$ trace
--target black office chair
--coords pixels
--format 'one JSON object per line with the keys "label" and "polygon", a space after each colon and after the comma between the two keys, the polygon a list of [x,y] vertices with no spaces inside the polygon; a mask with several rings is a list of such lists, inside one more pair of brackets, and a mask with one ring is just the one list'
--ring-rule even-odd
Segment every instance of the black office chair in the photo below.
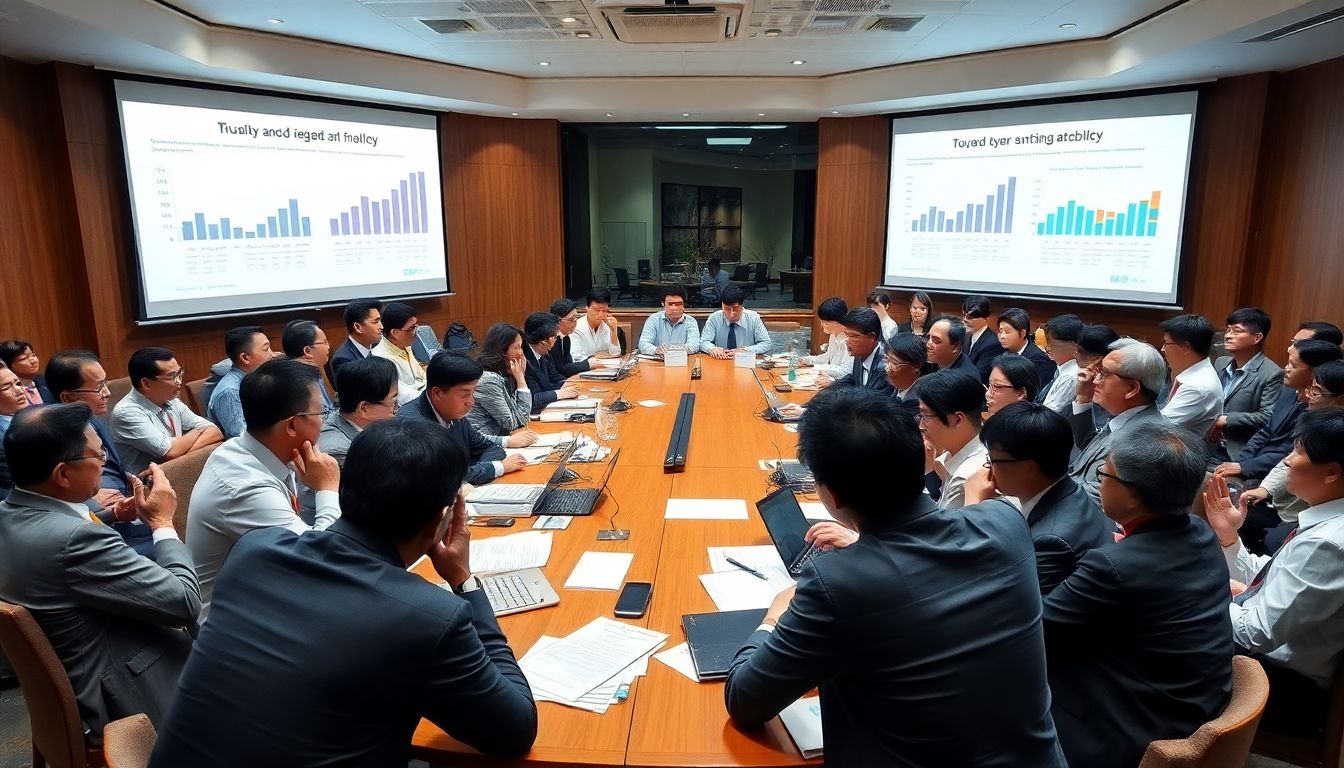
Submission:
{"label": "black office chair", "polygon": [[811,271],[813,268],[813,256],[808,256],[803,260],[802,267],[802,271]]}
{"label": "black office chair", "polygon": [[639,280],[647,280],[652,278],[650,260],[646,259],[641,259],[637,261],[637,272]]}
{"label": "black office chair", "polygon": [[635,299],[640,299],[640,288],[636,285],[632,286],[629,277],[627,268],[612,268],[617,280],[617,292],[615,298],[619,299],[624,295],[628,295]]}
{"label": "black office chair", "polygon": [[769,270],[769,264],[761,262],[755,263],[755,278],[753,288],[769,291],[769,280],[768,276]]}
{"label": "black office chair", "polygon": [[751,264],[738,264],[735,268],[731,279],[735,281],[747,281],[751,279]]}

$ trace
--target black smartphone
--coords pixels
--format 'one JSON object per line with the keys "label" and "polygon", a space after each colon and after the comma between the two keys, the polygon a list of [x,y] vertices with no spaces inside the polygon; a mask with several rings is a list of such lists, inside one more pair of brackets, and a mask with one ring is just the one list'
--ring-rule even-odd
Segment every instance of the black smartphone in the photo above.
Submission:
{"label": "black smartphone", "polygon": [[651,595],[652,584],[647,582],[627,582],[622,589],[615,606],[614,615],[621,618],[639,618],[643,616],[647,608]]}
{"label": "black smartphone", "polygon": [[487,518],[477,518],[470,520],[468,524],[473,526],[488,527],[512,527],[515,523],[515,519],[510,517],[491,517]]}
{"label": "black smartphone", "polygon": [[794,389],[790,384],[782,382],[774,384],[774,389],[779,392],[790,392]]}

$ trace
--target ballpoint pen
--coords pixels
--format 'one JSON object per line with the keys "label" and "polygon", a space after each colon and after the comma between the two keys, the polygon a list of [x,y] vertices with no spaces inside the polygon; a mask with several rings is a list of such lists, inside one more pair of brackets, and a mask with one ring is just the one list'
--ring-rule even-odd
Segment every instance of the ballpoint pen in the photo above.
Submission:
{"label": "ballpoint pen", "polygon": [[767,576],[758,570],[748,566],[730,557],[725,557],[726,561],[730,564],[753,575],[762,580],[769,580],[768,576]]}

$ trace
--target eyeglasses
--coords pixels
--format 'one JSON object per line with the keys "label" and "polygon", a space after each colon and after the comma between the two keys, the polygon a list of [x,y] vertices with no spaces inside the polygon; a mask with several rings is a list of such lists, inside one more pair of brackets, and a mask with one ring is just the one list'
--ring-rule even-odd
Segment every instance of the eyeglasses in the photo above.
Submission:
{"label": "eyeglasses", "polygon": [[1123,484],[1129,485],[1133,483],[1105,470],[1098,469],[1098,475],[1101,476],[1107,477]]}
{"label": "eyeglasses", "polygon": [[106,393],[110,393],[110,388],[105,382],[96,388],[83,388],[68,390],[73,393],[99,395]]}
{"label": "eyeglasses", "polygon": [[185,378],[186,372],[186,368],[181,368],[174,372],[171,372],[155,377],[155,380],[167,383],[180,383]]}
{"label": "eyeglasses", "polygon": [[314,412],[302,412],[294,414],[287,419],[291,420],[303,416],[313,416],[320,417],[325,416],[325,411],[316,411]]}
{"label": "eyeglasses", "polygon": [[389,408],[392,414],[397,414],[401,408],[401,403],[394,400],[391,404],[383,401],[372,402],[368,404],[372,406],[375,405]]}
{"label": "eyeglasses", "polygon": [[1109,376],[1122,379],[1131,380],[1135,379],[1113,371],[1108,371],[1103,367],[1099,367],[1095,375],[1095,381],[1099,383]]}
{"label": "eyeglasses", "polygon": [[397,329],[393,329],[394,331],[402,333],[415,333],[418,329],[418,323],[408,328]]}
{"label": "eyeglasses", "polygon": [[108,449],[105,445],[100,447],[99,454],[91,456],[82,455],[77,457],[73,457],[65,460],[65,463],[69,463],[84,460],[97,460],[101,465],[105,465],[108,461],[109,453]]}
{"label": "eyeglasses", "polygon": [[1028,459],[1004,458],[996,458],[987,454],[982,467],[990,468],[996,465],[1027,462],[1032,460]]}
{"label": "eyeglasses", "polygon": [[986,385],[986,391],[991,394],[995,394],[999,390],[1016,390],[1021,389],[1010,384],[1000,384],[995,382],[991,382]]}

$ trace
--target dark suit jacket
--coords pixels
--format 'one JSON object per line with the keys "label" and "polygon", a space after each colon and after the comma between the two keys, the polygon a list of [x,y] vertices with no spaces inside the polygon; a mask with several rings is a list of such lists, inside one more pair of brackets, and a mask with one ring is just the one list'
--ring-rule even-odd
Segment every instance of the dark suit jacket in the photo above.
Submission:
{"label": "dark suit jacket", "polygon": [[340,367],[346,363],[361,359],[366,356],[360,353],[355,342],[348,336],[345,341],[331,356],[327,365],[327,376],[334,390],[336,390],[336,374]]}
{"label": "dark suit jacket", "polygon": [[[1095,426],[1091,408],[1080,414],[1070,413],[1069,418],[1078,452],[1072,457],[1069,467],[1069,477],[1082,486],[1093,500],[1100,503],[1099,487],[1100,483],[1098,472],[1109,455],[1110,446],[1114,436],[1112,430]],[[1125,423],[1121,431],[1132,425],[1154,420],[1167,421],[1155,405],[1146,405]]]}
{"label": "dark suit jacket", "polygon": [[[1267,424],[1282,388],[1283,373],[1281,368],[1262,354],[1248,363],[1241,379],[1224,397],[1224,414],[1227,420],[1222,437],[1227,445],[1228,456],[1237,456],[1257,430]],[[1232,361],[1230,355],[1215,360],[1213,364],[1220,378]]]}
{"label": "dark suit jacket", "polygon": [[582,372],[590,370],[591,365],[589,360],[574,362],[571,357],[572,339],[568,336],[562,336],[546,355],[552,363],[555,370],[563,379]]}
{"label": "dark suit jacket", "polygon": [[[465,418],[450,422],[446,428],[449,435],[457,441],[468,454],[470,463],[465,480],[472,485],[482,485],[497,479],[491,462],[503,460],[506,456],[504,449],[497,443],[482,435]],[[438,423],[438,419],[429,400],[429,390],[425,392],[402,408],[398,414],[398,418],[415,419]]]}
{"label": "dark suit jacket", "polygon": [[16,488],[0,506],[0,600],[25,606],[38,622],[69,676],[81,718],[93,744],[98,744],[103,726],[111,720],[143,712],[160,728],[192,644],[183,628],[195,626],[202,605],[191,556],[183,543],[169,538],[154,545],[154,560],[137,555],[115,531],[44,497]]}
{"label": "dark suit jacket", "polygon": [[1028,766],[1046,768],[1064,765],[1049,712],[1038,586],[1030,537],[1021,514],[1005,505],[971,514],[965,509],[938,511],[932,501],[922,495],[894,511],[888,525],[865,530],[854,545],[820,554],[806,566],[791,605],[773,632],[759,630],[751,635],[732,663],[725,690],[728,713],[746,727],[763,724],[811,688],[819,686],[827,764],[838,766]]}
{"label": "dark suit jacket", "polygon": [[[894,389],[886,377],[885,364],[885,357],[880,343],[876,348],[872,370],[869,372],[863,387],[879,393],[891,393]],[[853,369],[834,380],[833,385],[848,386],[855,385]],[[854,361],[860,365],[862,361]]]}
{"label": "dark suit jacket", "polygon": [[45,377],[41,374],[36,374],[33,380],[39,396],[43,404],[53,404],[57,402],[50,391],[45,382]]}
{"label": "dark suit jacket", "polygon": [[1026,346],[1020,354],[1030,360],[1037,367],[1040,391],[1044,392],[1054,379],[1058,366],[1043,350],[1036,346],[1033,342],[1029,341]]}
{"label": "dark suit jacket", "polygon": [[978,379],[980,375],[977,367],[970,360],[965,353],[959,355],[952,365],[947,368],[947,370],[960,371]]}
{"label": "dark suit jacket", "polygon": [[1134,768],[1151,740],[1184,738],[1221,712],[1230,698],[1233,646],[1229,613],[1228,568],[1214,534],[1204,521],[1183,514],[1149,520],[1123,540],[1105,544],[1083,556],[1076,571],[1045,598],[1044,616],[1054,717],[1069,765],[1091,768]]}
{"label": "dark suit jacket", "polygon": [[[1073,480],[1064,477],[1044,494],[1027,517],[1036,556],[1036,567],[1042,596],[1048,595],[1056,586],[1073,573],[1082,557],[1092,550],[1113,539],[1114,525],[1102,512],[1098,504]],[[993,505],[1012,506],[1002,500],[990,500],[974,506]]]}
{"label": "dark suit jacket", "polygon": [[[992,367],[992,360],[1005,351],[998,340],[997,336],[992,327],[987,327],[975,344],[964,350],[964,353],[976,367],[982,383],[987,384]],[[971,335],[968,327],[967,339]]]}
{"label": "dark suit jacket", "polygon": [[412,734],[421,717],[428,718],[451,735],[488,754],[514,757],[527,752],[536,734],[536,710],[527,684],[481,590],[458,596],[406,570],[395,549],[342,519],[328,529],[297,535],[284,528],[257,529],[238,539],[221,571],[211,611],[182,678],[180,691],[157,742],[151,766],[406,766]]}
{"label": "dark suit jacket", "polygon": [[1292,451],[1294,443],[1293,435],[1298,419],[1307,407],[1297,399],[1297,390],[1282,387],[1268,422],[1251,437],[1242,451],[1234,456],[1234,461],[1240,464],[1242,477],[1249,480],[1260,480]]}
{"label": "dark suit jacket", "polygon": [[889,391],[889,395],[900,407],[902,411],[910,415],[917,425],[919,416],[919,400],[913,393],[913,388],[907,392],[907,397],[903,398],[899,397],[894,387]]}
{"label": "dark suit jacket", "polygon": [[525,380],[532,394],[532,409],[535,414],[557,399],[556,391],[564,385],[566,377],[559,373],[552,362],[549,354],[538,358],[530,346],[525,343],[523,349],[526,360]]}

